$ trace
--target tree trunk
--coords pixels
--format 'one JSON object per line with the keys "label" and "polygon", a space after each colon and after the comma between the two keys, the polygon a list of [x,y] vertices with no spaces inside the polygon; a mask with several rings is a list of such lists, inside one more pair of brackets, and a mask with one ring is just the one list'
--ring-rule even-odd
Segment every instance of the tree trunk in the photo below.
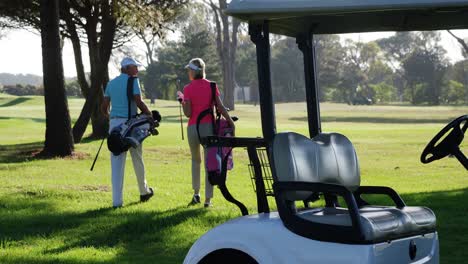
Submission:
{"label": "tree trunk", "polygon": [[82,57],[81,44],[80,40],[75,23],[70,12],[71,9],[68,1],[63,1],[61,7],[61,16],[65,22],[68,30],[70,40],[71,40],[74,53],[74,57],[76,70],[77,74],[77,80],[80,86],[81,92],[83,97],[87,98],[89,91],[89,85],[87,81],[86,76],[84,69]]}
{"label": "tree trunk", "polygon": [[[106,136],[108,131],[108,121],[99,110],[103,97],[103,92],[109,79],[108,72],[108,63],[110,59],[117,23],[112,13],[112,8],[109,3],[104,2],[95,4],[101,8],[94,8],[94,12],[100,12],[100,14],[96,14],[93,19],[88,19],[86,30],[89,52],[91,71],[90,81],[91,81],[89,97],[88,95],[80,115],[73,129],[73,134],[76,138],[75,141],[79,142],[85,131],[90,119],[92,119],[93,132],[91,136],[94,138],[102,138]],[[98,23],[96,16],[100,15],[102,20],[100,27],[101,31],[97,33]]]}
{"label": "tree trunk", "polygon": [[219,7],[210,2],[210,6],[214,12],[215,19],[217,48],[221,63],[223,75],[224,95],[223,102],[226,107],[234,111],[234,99],[235,77],[234,65],[237,46],[237,34],[240,23],[238,20],[233,19],[232,24],[232,31],[230,31],[230,24],[228,16],[224,14],[221,10],[225,10],[227,8],[227,4],[226,0],[219,0]]}
{"label": "tree trunk", "polygon": [[465,68],[466,66],[466,61],[464,61],[463,64],[463,78],[464,82],[465,94],[464,102],[467,106],[468,104],[468,73],[467,73]]}
{"label": "tree trunk", "polygon": [[62,58],[60,46],[59,23],[59,0],[41,0],[40,5],[40,11],[42,50],[44,93],[46,116],[46,127],[45,140],[43,154],[50,156],[64,156],[71,155],[74,149],[70,118],[65,90]]}

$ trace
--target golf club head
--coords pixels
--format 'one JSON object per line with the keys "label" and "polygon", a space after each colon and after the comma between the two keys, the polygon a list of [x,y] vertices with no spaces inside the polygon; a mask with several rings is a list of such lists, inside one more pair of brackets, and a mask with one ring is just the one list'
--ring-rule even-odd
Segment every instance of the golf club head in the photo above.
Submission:
{"label": "golf club head", "polygon": [[235,122],[239,120],[240,119],[236,116],[231,116],[232,120]]}

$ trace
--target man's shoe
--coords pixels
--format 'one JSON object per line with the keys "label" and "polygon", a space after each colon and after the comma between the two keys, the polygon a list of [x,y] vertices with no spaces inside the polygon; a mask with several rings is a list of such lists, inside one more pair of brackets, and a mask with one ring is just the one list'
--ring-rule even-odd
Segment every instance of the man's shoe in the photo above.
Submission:
{"label": "man's shoe", "polygon": [[191,206],[202,203],[200,201],[200,195],[194,195],[192,199],[189,203],[188,206]]}
{"label": "man's shoe", "polygon": [[204,208],[209,208],[213,206],[211,202],[207,203],[204,203]]}
{"label": "man's shoe", "polygon": [[149,200],[154,194],[154,192],[152,188],[150,186],[149,191],[150,189],[150,193],[144,195],[140,195],[140,202],[145,202]]}

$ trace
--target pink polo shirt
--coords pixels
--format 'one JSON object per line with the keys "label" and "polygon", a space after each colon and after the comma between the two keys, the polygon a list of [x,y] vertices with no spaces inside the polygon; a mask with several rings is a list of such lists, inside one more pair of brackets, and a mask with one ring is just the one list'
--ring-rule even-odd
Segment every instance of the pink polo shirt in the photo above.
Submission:
{"label": "pink polo shirt", "polygon": [[[211,92],[210,81],[206,79],[195,79],[189,84],[184,87],[184,100],[191,100],[191,109],[192,111],[191,116],[188,122],[188,125],[196,125],[197,119],[200,113],[209,108],[211,104],[212,100]],[[212,118],[209,114],[201,120],[200,124],[207,123],[212,123]],[[220,95],[218,88],[216,86],[216,96]]]}

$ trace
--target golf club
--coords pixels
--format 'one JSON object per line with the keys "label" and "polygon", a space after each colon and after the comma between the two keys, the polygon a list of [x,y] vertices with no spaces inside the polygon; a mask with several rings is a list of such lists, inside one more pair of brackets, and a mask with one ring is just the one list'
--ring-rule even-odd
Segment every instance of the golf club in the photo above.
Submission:
{"label": "golf club", "polygon": [[[179,112],[180,118],[181,132],[182,140],[184,140],[183,124],[182,115],[182,107],[181,100],[183,99],[178,99],[179,101]],[[180,79],[177,79],[176,84],[178,90],[180,91],[180,81],[181,83]]]}
{"label": "golf club", "polygon": [[103,138],[101,142],[100,146],[97,153],[96,154],[95,158],[90,169],[90,171],[93,171],[95,164],[100,153],[100,151],[102,147],[103,143],[106,138]]}

